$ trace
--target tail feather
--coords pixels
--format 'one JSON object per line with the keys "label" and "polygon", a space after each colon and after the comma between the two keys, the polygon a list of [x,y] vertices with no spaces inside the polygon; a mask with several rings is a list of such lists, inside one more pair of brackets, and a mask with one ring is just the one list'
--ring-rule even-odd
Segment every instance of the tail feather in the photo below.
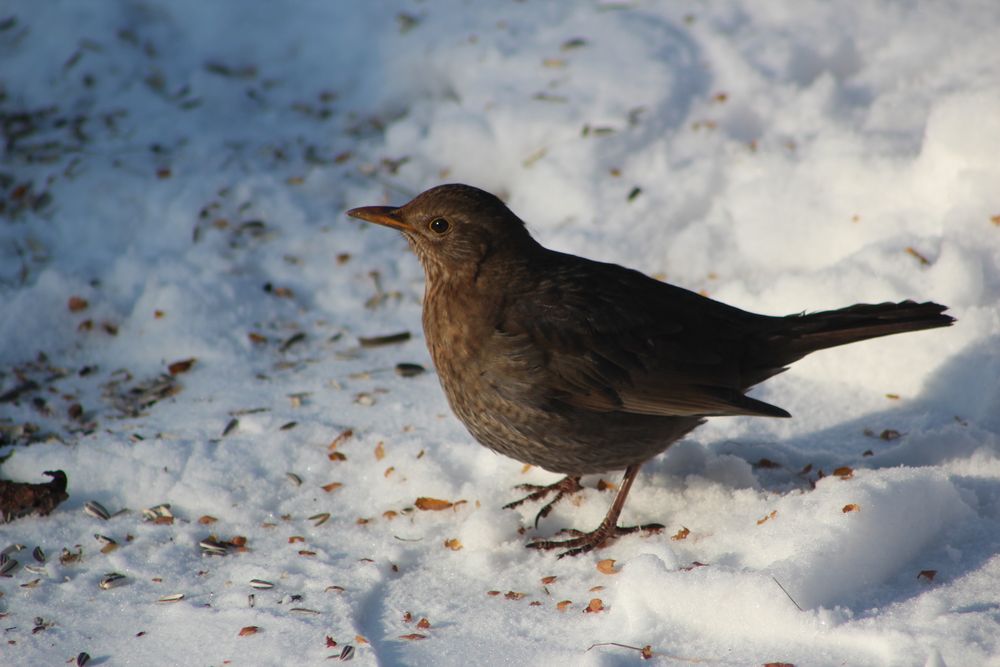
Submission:
{"label": "tail feather", "polygon": [[753,385],[784,370],[786,366],[815,351],[888,335],[949,326],[956,320],[942,313],[948,308],[934,302],[918,303],[908,300],[898,303],[858,304],[836,310],[791,315],[773,320],[775,327],[764,335],[750,355],[754,362],[747,376]]}
{"label": "tail feather", "polygon": [[954,318],[943,314],[947,307],[931,302],[919,303],[904,301],[899,303],[859,304],[836,310],[789,316],[784,319],[793,323],[783,334],[792,336],[788,347],[789,351],[799,352],[803,355],[822,349],[893,334],[949,326],[954,322]]}

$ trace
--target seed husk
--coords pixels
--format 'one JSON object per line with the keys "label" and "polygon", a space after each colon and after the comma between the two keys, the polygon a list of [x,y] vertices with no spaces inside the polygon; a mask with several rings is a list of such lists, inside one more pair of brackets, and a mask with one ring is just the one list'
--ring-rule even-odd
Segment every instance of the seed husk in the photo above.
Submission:
{"label": "seed husk", "polygon": [[10,577],[13,570],[17,568],[18,564],[18,561],[5,555],[0,555],[0,577]]}
{"label": "seed husk", "polygon": [[402,362],[395,365],[395,372],[402,377],[413,377],[424,373],[426,369],[420,364]]}
{"label": "seed husk", "polygon": [[404,331],[396,333],[385,335],[369,337],[359,337],[359,343],[364,348],[371,348],[386,345],[402,343],[410,339],[411,335],[409,331]]}
{"label": "seed husk", "polygon": [[186,596],[182,593],[177,593],[173,594],[167,595],[158,598],[157,602],[162,603],[169,603],[176,602],[181,600]]}
{"label": "seed husk", "polygon": [[270,589],[274,587],[273,583],[265,580],[257,579],[252,579],[249,583],[252,588],[259,589]]}
{"label": "seed husk", "polygon": [[103,505],[96,501],[87,501],[84,505],[84,509],[85,513],[105,521],[111,517],[110,513]]}
{"label": "seed husk", "polygon": [[106,574],[100,581],[99,585],[101,589],[107,590],[123,584],[126,576],[120,573],[115,572]]}

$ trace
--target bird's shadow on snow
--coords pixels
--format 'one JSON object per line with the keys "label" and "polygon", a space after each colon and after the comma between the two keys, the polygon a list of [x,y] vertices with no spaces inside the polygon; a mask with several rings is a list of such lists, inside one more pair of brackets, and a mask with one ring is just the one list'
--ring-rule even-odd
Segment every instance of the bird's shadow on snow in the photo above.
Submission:
{"label": "bird's shadow on snow", "polygon": [[[943,472],[972,511],[969,519],[951,525],[920,555],[920,570],[928,563],[941,567],[933,585],[954,581],[978,570],[1000,550],[1000,481],[994,476],[975,474],[976,460],[1000,459],[1000,336],[976,343],[957,354],[929,379],[923,394],[905,404],[864,415],[850,421],[778,441],[722,441],[704,444],[710,456],[735,456],[749,463],[758,487],[777,494],[811,489],[821,469],[827,475],[843,465],[855,470],[952,466]],[[860,615],[918,596],[928,590],[928,582],[914,579],[914,563],[909,562],[879,584],[834,601]],[[648,472],[656,477],[701,474],[702,460],[671,461],[671,451],[647,464]],[[928,508],[914,506],[911,511],[919,514]],[[740,483],[721,481],[735,487]],[[956,464],[963,472],[954,472]]]}

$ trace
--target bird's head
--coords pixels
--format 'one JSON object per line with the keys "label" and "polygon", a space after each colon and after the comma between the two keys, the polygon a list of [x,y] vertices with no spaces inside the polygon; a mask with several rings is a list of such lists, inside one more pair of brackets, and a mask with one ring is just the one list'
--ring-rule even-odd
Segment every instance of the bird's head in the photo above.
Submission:
{"label": "bird's head", "polygon": [[485,260],[500,253],[526,253],[538,247],[526,230],[523,222],[506,207],[502,201],[492,194],[471,186],[459,184],[448,184],[435,187],[420,194],[405,205],[398,207],[371,206],[352,209],[346,212],[352,217],[398,229],[405,235],[424,267],[429,278],[478,271]]}

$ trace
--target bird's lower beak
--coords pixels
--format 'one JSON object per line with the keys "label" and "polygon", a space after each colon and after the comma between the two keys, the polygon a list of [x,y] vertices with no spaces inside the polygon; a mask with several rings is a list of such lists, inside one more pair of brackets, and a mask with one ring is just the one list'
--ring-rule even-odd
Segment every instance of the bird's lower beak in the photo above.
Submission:
{"label": "bird's lower beak", "polygon": [[347,211],[347,215],[370,222],[390,227],[404,231],[412,231],[410,226],[402,220],[398,208],[379,206],[364,207],[356,208]]}

